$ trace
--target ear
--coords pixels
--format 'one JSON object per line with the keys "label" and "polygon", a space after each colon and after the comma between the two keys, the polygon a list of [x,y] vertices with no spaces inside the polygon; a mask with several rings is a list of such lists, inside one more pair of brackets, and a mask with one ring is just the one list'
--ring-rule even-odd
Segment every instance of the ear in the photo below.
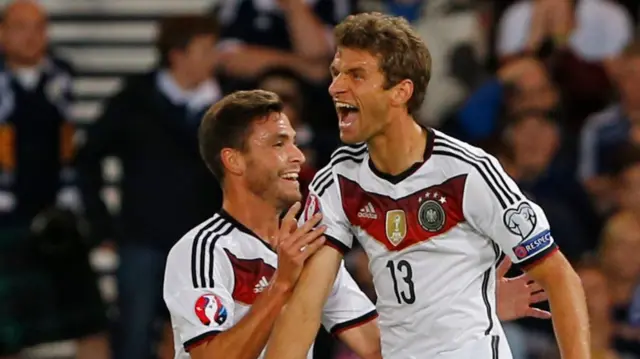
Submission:
{"label": "ear", "polygon": [[242,175],[246,169],[246,164],[243,155],[238,151],[234,149],[229,148],[225,148],[221,150],[220,158],[225,170],[232,174],[237,175]]}
{"label": "ear", "polygon": [[406,79],[400,82],[394,86],[391,90],[391,103],[393,107],[399,106],[406,105],[411,98],[413,94],[414,88],[413,81]]}

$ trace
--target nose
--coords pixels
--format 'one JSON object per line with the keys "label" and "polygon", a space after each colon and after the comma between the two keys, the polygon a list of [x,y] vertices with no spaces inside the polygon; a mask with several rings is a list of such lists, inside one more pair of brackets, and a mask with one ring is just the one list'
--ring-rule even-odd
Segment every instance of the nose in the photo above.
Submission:
{"label": "nose", "polygon": [[290,158],[289,156],[290,161],[299,165],[301,165],[305,163],[306,159],[302,151],[298,146],[294,145],[293,145],[291,150],[290,153]]}
{"label": "nose", "polygon": [[333,97],[346,91],[345,83],[341,74],[338,74],[338,75],[334,77],[331,84],[330,85],[328,90],[330,95]]}

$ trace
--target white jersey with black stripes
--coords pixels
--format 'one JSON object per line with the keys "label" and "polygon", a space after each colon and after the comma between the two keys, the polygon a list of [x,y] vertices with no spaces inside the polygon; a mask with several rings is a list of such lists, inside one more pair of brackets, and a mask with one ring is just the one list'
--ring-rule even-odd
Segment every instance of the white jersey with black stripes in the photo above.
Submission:
{"label": "white jersey with black stripes", "polygon": [[429,130],[425,161],[397,176],[389,176],[377,170],[371,162],[365,145],[341,147],[333,155],[330,164],[319,172],[311,183],[302,221],[318,212],[322,213],[329,245],[343,252],[350,250],[354,236],[367,253],[378,299],[377,306],[382,336],[383,358],[388,359],[426,358],[439,359],[467,359],[512,358],[495,310],[495,264],[501,250],[522,266],[530,265],[556,250],[545,215],[539,206],[527,199],[504,171],[496,159],[479,149],[434,130]]}
{"label": "white jersey with black stripes", "polygon": [[[170,313],[173,332],[176,359],[189,359],[189,349],[232,327],[246,315],[257,297],[268,285],[277,267],[277,255],[269,245],[223,210],[190,231],[174,245],[168,256],[164,280],[163,297]],[[345,268],[342,266],[323,312],[322,321],[325,328],[334,334],[365,323],[377,317],[374,305],[360,290]],[[312,357],[313,348],[309,353],[308,358]]]}

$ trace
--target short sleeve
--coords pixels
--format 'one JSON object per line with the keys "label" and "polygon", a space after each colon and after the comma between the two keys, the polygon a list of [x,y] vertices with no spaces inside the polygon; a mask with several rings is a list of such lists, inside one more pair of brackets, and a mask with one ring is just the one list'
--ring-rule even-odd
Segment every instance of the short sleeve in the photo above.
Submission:
{"label": "short sleeve", "polygon": [[[231,328],[234,324],[234,302],[231,295],[233,287],[230,262],[224,251],[213,243],[209,243],[203,246],[197,245],[194,253],[191,247],[187,250],[181,251],[175,248],[170,253],[167,262],[163,292],[163,296],[171,317],[174,334],[182,343],[186,351],[210,339],[217,334]],[[206,259],[200,264],[199,258]],[[197,259],[194,264],[192,257]]]}
{"label": "short sleeve", "polygon": [[330,168],[326,168],[318,172],[309,186],[309,193],[302,216],[300,218],[300,223],[306,222],[310,218],[317,213],[321,213],[323,217],[320,224],[327,226],[325,233],[327,240],[325,243],[333,247],[337,250],[344,254],[352,247],[353,235],[351,231],[349,222],[343,209],[338,185]]}
{"label": "short sleeve", "polygon": [[514,262],[525,268],[531,267],[545,257],[555,251],[557,247],[551,235],[548,221],[542,209],[523,194],[514,182],[504,171],[501,166],[495,158],[487,155],[469,175],[466,184],[463,202],[463,208],[467,221],[478,231],[499,245],[502,250]]}
{"label": "short sleeve", "polygon": [[374,305],[364,293],[360,289],[354,280],[344,266],[344,262],[342,262],[332,290],[325,304],[322,315],[322,323],[326,330],[335,335],[347,330],[364,324],[374,319],[378,316]]}

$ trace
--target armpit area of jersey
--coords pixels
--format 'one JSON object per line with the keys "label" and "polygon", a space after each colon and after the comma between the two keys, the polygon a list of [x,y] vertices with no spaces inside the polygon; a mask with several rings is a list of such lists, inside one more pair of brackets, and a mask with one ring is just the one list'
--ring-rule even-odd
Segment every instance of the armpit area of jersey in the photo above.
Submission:
{"label": "armpit area of jersey", "polygon": [[376,310],[373,310],[357,318],[341,323],[334,325],[330,330],[331,335],[337,335],[347,330],[358,327],[367,323],[378,317],[378,314]]}
{"label": "armpit area of jersey", "polygon": [[339,252],[344,255],[345,254],[350,250],[346,245],[337,239],[331,236],[325,235],[326,241],[325,240],[325,245],[327,245],[335,249]]}
{"label": "armpit area of jersey", "polygon": [[212,330],[199,335],[185,342],[183,346],[184,346],[185,350],[188,352],[192,349],[202,344],[211,340],[217,335],[223,332],[219,330]]}

